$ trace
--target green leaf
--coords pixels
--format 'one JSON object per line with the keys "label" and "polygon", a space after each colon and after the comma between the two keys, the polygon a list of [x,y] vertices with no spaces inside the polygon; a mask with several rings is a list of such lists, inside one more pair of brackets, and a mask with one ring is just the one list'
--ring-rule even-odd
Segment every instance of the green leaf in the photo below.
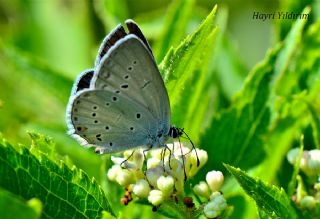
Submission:
{"label": "green leaf", "polygon": [[72,80],[66,77],[61,73],[49,67],[47,64],[40,61],[34,57],[30,55],[21,53],[23,52],[12,48],[7,48],[3,50],[4,58],[11,64],[20,70],[23,70],[24,76],[30,78],[49,91],[63,103],[67,103],[71,89],[73,83]]}
{"label": "green leaf", "polygon": [[[288,150],[296,139],[296,136],[301,136],[302,130],[306,125],[312,123],[309,119],[310,112],[305,109],[307,100],[306,93],[308,88],[307,83],[305,78],[309,77],[317,72],[316,63],[320,56],[318,46],[320,45],[319,34],[320,27],[319,22],[309,27],[307,34],[303,35],[303,32],[306,22],[301,20],[297,20],[289,33],[283,43],[283,48],[276,60],[274,82],[276,87],[272,90],[273,94],[271,98],[273,110],[273,119],[269,133],[266,140],[267,156],[260,168],[259,172],[264,180],[269,181],[274,180],[276,174],[279,170]],[[316,103],[316,98],[311,101]],[[311,9],[306,8],[307,11]],[[303,40],[301,41],[301,36]]]}
{"label": "green leaf", "polygon": [[276,188],[278,187],[268,185],[258,179],[254,179],[241,170],[233,167],[229,165],[225,164],[225,166],[228,170],[236,179],[241,186],[249,196],[255,200],[258,208],[270,216],[275,216],[278,218],[291,218],[289,219],[299,218],[295,209],[291,206],[290,199],[282,188]]}
{"label": "green leaf", "polygon": [[161,34],[160,38],[157,42],[159,43],[155,47],[155,52],[156,50],[155,56],[158,61],[163,59],[167,52],[172,46],[176,46],[185,34],[190,17],[194,6],[195,0],[174,0],[169,8],[169,11],[167,12],[163,30]]}
{"label": "green leaf", "polygon": [[300,149],[299,154],[296,160],[294,167],[294,169],[291,180],[288,186],[288,196],[291,197],[292,197],[295,191],[296,184],[298,175],[299,174],[301,158],[302,158],[304,147],[303,141],[304,137],[302,136],[301,135],[300,144]]}
{"label": "green leaf", "polygon": [[[291,61],[299,50],[298,51],[298,47],[301,43],[303,33],[303,29],[307,23],[307,19],[298,19],[294,24],[292,28],[286,37],[283,43],[284,44],[283,48],[280,53],[275,64],[276,80],[275,86],[275,90],[276,94],[280,95],[289,94],[291,90],[295,87],[296,83],[300,74],[289,74],[288,69],[291,63],[296,63]],[[311,9],[310,7],[306,7],[302,13],[309,14]]]}
{"label": "green leaf", "polygon": [[42,205],[40,201],[37,199],[32,199],[28,201],[23,200],[22,198],[0,188],[0,214],[2,219],[10,219],[14,218],[25,219],[33,219],[40,218]]}
{"label": "green leaf", "polygon": [[186,82],[191,76],[195,68],[203,49],[207,42],[208,37],[214,28],[214,24],[213,20],[217,7],[214,7],[210,14],[209,14],[205,20],[192,35],[188,36],[176,49],[171,48],[162,62],[159,67],[160,71],[164,77],[164,81],[166,82],[166,86],[170,97],[170,101],[172,105],[173,110],[177,101],[180,96]]}
{"label": "green leaf", "polygon": [[239,166],[242,168],[248,168],[259,163],[264,158],[263,138],[267,131],[270,119],[270,113],[268,105],[268,100],[270,93],[270,84],[272,76],[274,72],[272,67],[276,59],[279,48],[269,52],[264,62],[255,67],[248,77],[244,85],[243,89],[239,92],[230,108],[214,118],[209,127],[201,138],[201,147],[208,150],[208,157],[211,157],[208,161],[209,165],[222,168],[222,162],[227,162],[231,164]]}
{"label": "green leaf", "polygon": [[167,217],[167,218],[184,219],[195,219],[199,212],[195,211],[191,211],[187,209],[187,208],[181,201],[179,202],[178,203],[172,200],[168,200],[168,201],[163,202],[157,210],[157,212]]}
{"label": "green leaf", "polygon": [[103,191],[94,179],[90,180],[86,173],[76,168],[75,166],[71,169],[62,162],[58,165],[46,156],[40,153],[36,154],[32,154],[27,148],[21,146],[17,152],[9,143],[2,139],[0,140],[0,171],[2,176],[0,179],[0,186],[15,194],[27,199],[37,197],[43,204],[43,209],[42,218],[102,218],[102,211],[107,211],[114,215]]}

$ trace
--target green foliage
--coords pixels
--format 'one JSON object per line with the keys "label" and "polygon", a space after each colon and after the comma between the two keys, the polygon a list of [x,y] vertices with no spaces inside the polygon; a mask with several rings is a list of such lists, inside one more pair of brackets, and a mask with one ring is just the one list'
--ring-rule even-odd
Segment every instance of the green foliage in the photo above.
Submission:
{"label": "green foliage", "polygon": [[[169,95],[173,118],[172,123],[179,126],[183,125],[183,121],[187,121],[190,123],[187,127],[192,127],[190,124],[194,125],[195,129],[201,126],[206,110],[197,110],[198,101],[204,101],[206,98],[200,98],[201,94],[204,90],[206,88],[205,83],[209,78],[210,81],[210,72],[208,72],[208,64],[213,46],[216,29],[214,23],[214,16],[218,7],[214,7],[211,12],[199,27],[180,44],[177,48],[171,48],[164,59],[160,66],[160,70],[164,78]],[[192,137],[196,132],[190,132]],[[195,110],[197,112],[196,117],[194,114]],[[207,98],[208,100],[211,96],[210,94]],[[203,105],[204,109],[208,108],[204,105]],[[195,126],[194,122],[199,123]],[[186,119],[187,116],[190,119]]]}
{"label": "green foliage", "polygon": [[[3,176],[0,180],[0,186],[14,194],[18,195],[26,199],[36,197],[42,202],[43,206],[42,217],[45,218],[100,218],[103,210],[113,213],[103,191],[94,179],[91,180],[83,171],[74,167],[71,169],[62,162],[58,165],[40,152],[36,155],[31,153],[27,148],[20,146],[18,152],[8,143],[1,138],[0,149],[0,171]],[[46,144],[49,142],[41,142],[41,144]]]}
{"label": "green foliage", "polygon": [[33,219],[40,218],[42,205],[40,201],[39,200],[34,198],[28,201],[23,200],[22,201],[20,197],[15,195],[11,193],[6,190],[0,188],[0,210],[1,218],[6,219],[16,218],[27,219]]}
{"label": "green foliage", "polygon": [[249,176],[244,172],[229,165],[225,165],[229,172],[235,177],[247,194],[253,198],[256,202],[258,208],[263,211],[268,215],[272,216],[276,218],[291,218],[289,219],[299,218],[297,213],[296,213],[294,208],[290,205],[290,198],[288,197],[283,189],[278,189],[277,187],[268,185],[261,181],[253,178]]}

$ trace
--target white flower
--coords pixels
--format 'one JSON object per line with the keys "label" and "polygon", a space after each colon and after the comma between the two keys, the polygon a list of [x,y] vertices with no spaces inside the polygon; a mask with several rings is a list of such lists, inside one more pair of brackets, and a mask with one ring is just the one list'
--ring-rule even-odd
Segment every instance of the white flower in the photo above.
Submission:
{"label": "white flower", "polygon": [[[208,158],[207,152],[201,149],[194,149],[191,154],[190,156],[191,168],[188,174],[189,177],[193,177],[206,162],[207,162]],[[197,164],[199,158],[199,167]]]}
{"label": "white flower", "polygon": [[309,151],[309,158],[307,162],[307,164],[308,168],[314,173],[311,175],[316,175],[318,174],[319,176],[320,170],[320,150],[314,149],[316,150],[313,150]]}
{"label": "white flower", "polygon": [[[174,177],[174,185],[177,192],[177,194],[179,194],[183,192],[184,188],[184,168],[182,163],[183,162],[173,157],[171,157],[170,164],[170,166],[169,165],[169,161],[166,162],[166,172],[170,175]],[[171,166],[171,169],[170,167]]]}
{"label": "white flower", "polygon": [[214,218],[220,215],[223,210],[227,207],[227,205],[226,201],[221,193],[217,192],[213,192],[211,196],[210,197],[210,202],[207,203],[204,208],[204,214],[209,218]]}
{"label": "white flower", "polygon": [[133,193],[139,197],[141,198],[145,198],[148,197],[150,190],[150,189],[149,185],[147,181],[143,179],[141,179],[137,181],[133,186]]}
{"label": "white flower", "polygon": [[144,155],[142,150],[138,150],[132,155],[132,159],[135,164],[136,164],[137,168],[138,169],[142,169],[143,164],[144,160]]}
{"label": "white flower", "polygon": [[155,149],[150,150],[150,152],[149,152],[151,156],[151,157],[158,158],[160,161],[161,159],[161,154],[163,149],[162,148],[159,148]]}
{"label": "white flower", "polygon": [[206,182],[202,181],[200,182],[198,183],[200,184],[195,185],[193,189],[193,190],[195,193],[196,194],[199,196],[206,197],[204,198],[208,198],[210,197],[210,193],[209,188]]}
{"label": "white flower", "polygon": [[156,157],[152,157],[148,159],[147,162],[147,169],[149,169],[154,168],[160,164],[161,160]]}
{"label": "white flower", "polygon": [[118,174],[122,169],[120,166],[121,165],[113,165],[108,171],[107,175],[109,179],[109,180],[114,181],[116,181],[116,178]]}
{"label": "white flower", "polygon": [[111,156],[111,159],[113,163],[122,167],[126,169],[137,169],[137,164],[133,163],[135,162],[130,161],[125,158],[119,157]]}
{"label": "white flower", "polygon": [[164,200],[163,192],[159,190],[151,190],[148,197],[148,201],[155,206],[157,206],[163,202]]}
{"label": "white flower", "polygon": [[135,179],[134,174],[134,172],[130,171],[127,169],[121,169],[121,171],[119,171],[116,177],[116,179],[117,183],[124,187],[125,187],[133,183],[134,183]]}
{"label": "white flower", "polygon": [[204,210],[203,211],[204,215],[208,218],[216,218],[218,215],[219,217],[220,211],[216,211],[214,208],[214,204],[210,202],[204,206]]}
{"label": "white flower", "polygon": [[167,197],[171,195],[173,191],[174,185],[174,180],[172,176],[168,175],[167,177],[163,176],[160,176],[158,180],[157,181],[157,186],[162,192],[165,197]]}
{"label": "white flower", "polygon": [[313,209],[316,207],[316,201],[314,197],[310,196],[304,196],[301,201],[301,206],[302,208]]}
{"label": "white flower", "polygon": [[161,175],[162,176],[164,174],[164,170],[163,167],[159,166],[157,166],[157,167],[149,169],[146,172],[146,177],[148,181],[153,187],[157,187],[157,181]]}
{"label": "white flower", "polygon": [[300,149],[298,148],[294,148],[290,150],[287,154],[287,159],[289,163],[293,165],[295,164],[299,154]]}
{"label": "white flower", "polygon": [[221,187],[223,183],[224,179],[222,172],[218,171],[209,171],[206,176],[206,180],[212,192],[218,191]]}

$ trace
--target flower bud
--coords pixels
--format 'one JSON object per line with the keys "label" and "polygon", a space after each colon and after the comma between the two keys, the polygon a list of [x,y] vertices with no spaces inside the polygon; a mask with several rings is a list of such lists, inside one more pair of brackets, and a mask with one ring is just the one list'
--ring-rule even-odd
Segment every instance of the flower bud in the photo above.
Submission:
{"label": "flower bud", "polygon": [[161,160],[156,157],[152,157],[148,159],[147,162],[147,169],[149,169],[154,168],[160,164]]}
{"label": "flower bud", "polygon": [[150,187],[147,181],[143,179],[141,179],[137,181],[133,186],[133,193],[139,197],[142,198],[147,198],[149,194],[150,190]]}
{"label": "flower bud", "polygon": [[206,182],[202,181],[200,182],[198,183],[200,184],[195,185],[193,189],[193,191],[194,191],[196,195],[203,197],[208,198],[210,197],[210,193],[209,188]]}
{"label": "flower bud", "polygon": [[108,171],[107,175],[109,179],[109,180],[114,181],[116,181],[116,178],[118,174],[122,169],[119,165],[113,165]]}
{"label": "flower bud", "polygon": [[320,150],[314,149],[316,150],[313,150],[309,151],[309,160],[308,158],[307,163],[308,169],[310,169],[312,171],[312,175],[319,175],[320,173]]}
{"label": "flower bud", "polygon": [[111,159],[113,163],[127,169],[137,169],[137,165],[133,162],[126,159],[126,158],[111,156]]}
{"label": "flower bud", "polygon": [[205,205],[204,210],[204,214],[209,218],[214,218],[220,215],[223,210],[227,207],[227,205],[226,201],[223,196],[220,192],[213,192],[211,196],[210,197],[210,201],[209,203]]}
{"label": "flower bud", "polygon": [[294,148],[290,150],[289,151],[287,154],[287,159],[290,164],[295,165],[297,159],[299,154],[300,149],[298,148]]}
{"label": "flower bud", "polygon": [[316,201],[314,197],[310,196],[304,196],[301,201],[301,207],[304,208],[310,209],[310,210],[315,208],[316,206]]}
{"label": "flower bud", "polygon": [[161,166],[157,166],[157,167],[149,169],[146,172],[146,177],[148,181],[153,187],[157,187],[157,181],[161,175],[162,176],[164,173],[164,171],[162,167]]}
{"label": "flower bud", "polygon": [[[208,158],[207,152],[201,149],[194,149],[191,154],[190,156],[191,168],[188,174],[189,177],[193,177],[206,162],[207,162]],[[199,167],[197,164],[199,158]]]}
{"label": "flower bud", "polygon": [[161,160],[161,156],[163,148],[162,150],[162,148],[158,148],[156,149],[150,150],[150,152],[149,152],[151,156],[151,157],[158,158],[160,160]]}
{"label": "flower bud", "polygon": [[217,218],[218,215],[219,217],[220,212],[215,210],[214,211],[213,205],[214,204],[210,202],[204,206],[204,210],[203,211],[204,215],[208,218]]}
{"label": "flower bud", "polygon": [[166,176],[160,176],[158,180],[157,181],[157,186],[162,192],[165,197],[167,197],[171,195],[173,191],[174,185],[174,181],[173,177],[169,175],[170,176],[164,177]]}
{"label": "flower bud", "polygon": [[137,169],[141,170],[143,165],[144,159],[143,151],[142,150],[139,150],[135,151],[135,152],[132,157],[132,161],[136,164]]}
{"label": "flower bud", "polygon": [[215,208],[217,211],[221,211],[225,209],[227,206],[226,200],[225,199],[223,195],[219,192],[213,192],[210,197],[210,202],[214,203],[215,207]]}
{"label": "flower bud", "polygon": [[126,169],[121,169],[121,171],[119,171],[116,177],[116,179],[117,183],[124,187],[128,186],[130,184],[134,183],[135,180],[134,173]]}
{"label": "flower bud", "polygon": [[207,173],[206,178],[207,183],[210,188],[212,192],[218,191],[221,187],[223,183],[224,179],[222,172],[218,171],[211,171]]}
{"label": "flower bud", "polygon": [[148,200],[152,205],[157,206],[161,204],[164,200],[163,192],[159,190],[151,190],[148,197]]}

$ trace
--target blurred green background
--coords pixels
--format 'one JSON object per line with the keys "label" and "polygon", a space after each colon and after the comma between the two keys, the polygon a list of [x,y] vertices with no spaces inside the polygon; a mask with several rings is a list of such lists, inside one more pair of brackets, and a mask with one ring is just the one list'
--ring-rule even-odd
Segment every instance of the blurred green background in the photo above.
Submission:
{"label": "blurred green background", "polygon": [[[219,44],[215,49],[209,69],[215,72],[215,98],[212,105],[212,113],[205,119],[210,120],[215,111],[228,108],[233,95],[242,87],[244,80],[250,69],[264,57],[267,49],[284,38],[293,21],[261,21],[252,19],[253,11],[272,12],[289,7],[299,12],[311,1],[283,1],[269,0],[261,1],[249,0],[243,1],[237,0],[219,1],[203,0],[193,1],[188,0],[186,4],[193,4],[188,10],[172,13],[183,0],[170,1],[166,0],[156,0],[151,2],[146,0],[15,0],[8,1],[0,0],[0,131],[6,139],[14,143],[29,144],[30,140],[26,131],[43,133],[52,137],[56,143],[56,149],[60,154],[69,156],[72,162],[100,181],[105,176],[100,167],[103,159],[95,154],[80,147],[78,143],[66,134],[65,111],[73,81],[81,71],[93,67],[96,54],[102,40],[118,23],[122,23],[129,18],[134,19],[139,25],[150,43],[159,64],[171,46],[177,46],[186,35],[192,32],[209,13],[216,3],[218,6],[217,22],[218,30],[218,40]],[[172,20],[173,13],[187,26],[177,27],[170,33],[176,37],[166,41],[166,22]],[[315,0],[314,12],[320,6]],[[135,209],[139,216],[139,209]]]}

